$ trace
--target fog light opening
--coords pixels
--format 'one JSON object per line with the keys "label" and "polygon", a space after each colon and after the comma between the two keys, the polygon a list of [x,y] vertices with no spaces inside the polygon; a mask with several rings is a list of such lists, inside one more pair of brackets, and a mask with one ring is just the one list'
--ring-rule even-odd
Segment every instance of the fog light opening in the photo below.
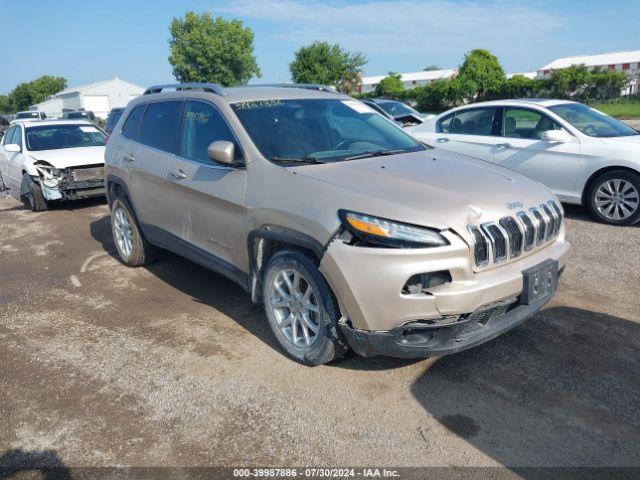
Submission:
{"label": "fog light opening", "polygon": [[402,294],[407,295],[432,295],[432,293],[428,290],[447,283],[451,283],[452,279],[451,275],[449,271],[436,271],[438,272],[433,272],[417,274],[410,277],[403,287]]}

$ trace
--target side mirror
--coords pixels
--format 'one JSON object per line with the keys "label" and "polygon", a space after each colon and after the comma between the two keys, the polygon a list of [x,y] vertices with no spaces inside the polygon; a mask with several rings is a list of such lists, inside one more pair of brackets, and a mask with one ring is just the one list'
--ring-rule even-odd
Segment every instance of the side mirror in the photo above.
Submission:
{"label": "side mirror", "polygon": [[215,161],[224,165],[233,166],[237,166],[238,164],[235,160],[235,146],[232,142],[220,140],[221,141],[215,141],[210,144],[207,151],[210,158]]}
{"label": "side mirror", "polygon": [[21,151],[21,147],[17,144],[8,144],[3,146],[6,152],[15,153],[17,153]]}
{"label": "side mirror", "polygon": [[570,141],[571,137],[566,131],[562,130],[547,130],[542,133],[541,138],[544,142],[545,141],[552,143],[565,143]]}

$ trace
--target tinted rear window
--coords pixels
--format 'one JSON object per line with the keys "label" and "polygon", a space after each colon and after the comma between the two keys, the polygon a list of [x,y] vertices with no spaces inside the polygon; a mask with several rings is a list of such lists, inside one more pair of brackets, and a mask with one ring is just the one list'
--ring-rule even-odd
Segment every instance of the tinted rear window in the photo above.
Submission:
{"label": "tinted rear window", "polygon": [[175,151],[177,132],[179,123],[179,115],[182,101],[168,101],[164,102],[150,103],[144,117],[140,134],[140,141],[145,144],[163,151],[170,152]]}
{"label": "tinted rear window", "polygon": [[139,138],[140,127],[146,104],[144,104],[136,107],[132,110],[124,125],[122,129],[122,134],[126,137],[133,140],[138,140]]}

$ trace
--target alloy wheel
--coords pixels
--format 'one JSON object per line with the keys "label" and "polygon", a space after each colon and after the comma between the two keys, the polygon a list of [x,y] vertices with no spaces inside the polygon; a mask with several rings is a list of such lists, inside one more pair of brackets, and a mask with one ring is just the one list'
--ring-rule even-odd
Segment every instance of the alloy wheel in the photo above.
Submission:
{"label": "alloy wheel", "polygon": [[607,180],[601,184],[596,191],[594,200],[595,206],[599,213],[607,219],[619,221],[624,220],[634,215],[640,206],[640,195],[636,187],[630,182],[625,179],[614,179]]}
{"label": "alloy wheel", "polygon": [[307,279],[297,270],[289,268],[280,270],[274,277],[271,287],[271,299],[270,306],[278,327],[285,338],[297,347],[310,347],[317,340],[320,330],[320,311],[315,291]]}
{"label": "alloy wheel", "polygon": [[132,232],[131,226],[127,214],[123,208],[117,207],[114,213],[114,224],[115,240],[120,251],[124,256],[129,257],[133,251]]}

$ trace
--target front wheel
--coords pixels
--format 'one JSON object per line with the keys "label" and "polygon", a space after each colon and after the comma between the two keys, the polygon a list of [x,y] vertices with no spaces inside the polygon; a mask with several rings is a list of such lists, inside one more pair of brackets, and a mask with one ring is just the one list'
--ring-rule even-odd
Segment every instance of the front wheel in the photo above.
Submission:
{"label": "front wheel", "polygon": [[307,365],[314,366],[327,363],[341,356],[348,351],[348,347],[338,332],[339,310],[328,285],[312,261],[302,253],[295,251],[283,251],[275,254],[267,265],[264,280],[264,308],[272,330],[281,347],[294,359]]}
{"label": "front wheel", "polygon": [[48,204],[42,192],[40,185],[35,182],[26,172],[23,176],[21,188],[21,199],[26,207],[30,208],[34,212],[46,211],[48,208]]}
{"label": "front wheel", "polygon": [[614,170],[606,173],[595,179],[590,188],[588,198],[590,211],[597,219],[606,223],[617,225],[631,225],[637,223],[640,219],[640,175],[635,173],[623,170]]}

